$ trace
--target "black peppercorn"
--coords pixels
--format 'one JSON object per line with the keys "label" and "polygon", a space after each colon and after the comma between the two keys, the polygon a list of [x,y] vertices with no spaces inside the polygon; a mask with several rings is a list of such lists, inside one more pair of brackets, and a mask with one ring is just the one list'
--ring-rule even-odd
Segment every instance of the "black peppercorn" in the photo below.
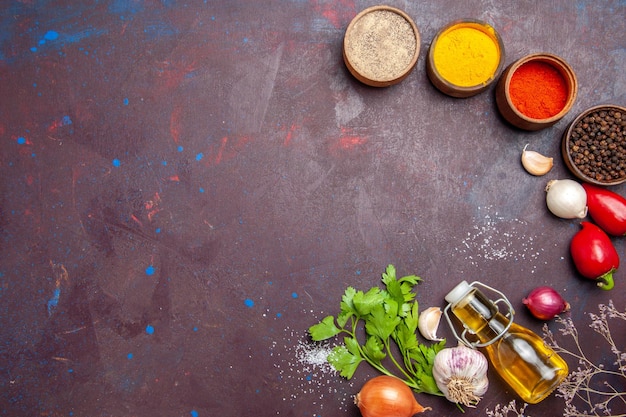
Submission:
{"label": "black peppercorn", "polygon": [[573,164],[583,173],[591,178],[601,182],[610,182],[626,179],[626,162],[626,120],[623,120],[621,110],[610,107],[593,111],[579,120],[570,130],[570,146],[567,151]]}

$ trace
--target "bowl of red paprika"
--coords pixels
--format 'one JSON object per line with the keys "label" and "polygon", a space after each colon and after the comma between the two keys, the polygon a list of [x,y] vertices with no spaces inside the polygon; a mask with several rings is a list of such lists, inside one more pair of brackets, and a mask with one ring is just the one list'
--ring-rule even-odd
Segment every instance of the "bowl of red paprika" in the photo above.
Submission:
{"label": "bowl of red paprika", "polygon": [[626,107],[609,104],[594,106],[583,111],[573,120],[563,134],[561,145],[562,157],[569,170],[579,179],[585,182],[602,186],[611,186],[626,182]]}
{"label": "bowl of red paprika", "polygon": [[500,78],[496,87],[496,102],[499,110],[504,119],[514,126],[524,130],[535,131],[552,126],[564,117],[571,109],[576,99],[578,88],[577,78],[572,68],[565,60],[558,56],[546,53],[529,54],[519,59],[508,66]]}

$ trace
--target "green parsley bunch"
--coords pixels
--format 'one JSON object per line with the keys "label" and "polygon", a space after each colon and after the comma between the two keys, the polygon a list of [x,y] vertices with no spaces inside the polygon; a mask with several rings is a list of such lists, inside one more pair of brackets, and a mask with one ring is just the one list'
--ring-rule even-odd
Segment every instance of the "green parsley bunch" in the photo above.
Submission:
{"label": "green parsley bunch", "polygon": [[398,377],[416,392],[442,396],[442,392],[438,388],[432,374],[432,368],[436,354],[445,347],[446,340],[428,346],[420,343],[416,334],[419,319],[416,293],[412,290],[422,278],[412,275],[396,278],[396,268],[389,264],[381,278],[385,288],[373,287],[368,292],[358,291],[351,287],[346,288],[340,305],[341,311],[337,317],[327,316],[321,322],[310,327],[309,332],[314,341],[320,341],[344,334],[343,344],[334,347],[326,360],[346,379],[351,379],[359,365],[363,360],[383,374]]}

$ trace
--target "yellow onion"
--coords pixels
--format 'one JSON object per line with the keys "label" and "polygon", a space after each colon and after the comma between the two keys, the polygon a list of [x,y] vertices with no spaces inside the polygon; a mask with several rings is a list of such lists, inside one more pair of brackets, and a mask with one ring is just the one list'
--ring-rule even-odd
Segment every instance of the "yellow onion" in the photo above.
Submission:
{"label": "yellow onion", "polygon": [[416,414],[430,409],[430,407],[422,407],[416,400],[412,391],[405,382],[398,378],[385,375],[381,375],[373,378],[366,382],[359,393],[355,397],[355,403],[359,409],[363,417],[410,417]]}

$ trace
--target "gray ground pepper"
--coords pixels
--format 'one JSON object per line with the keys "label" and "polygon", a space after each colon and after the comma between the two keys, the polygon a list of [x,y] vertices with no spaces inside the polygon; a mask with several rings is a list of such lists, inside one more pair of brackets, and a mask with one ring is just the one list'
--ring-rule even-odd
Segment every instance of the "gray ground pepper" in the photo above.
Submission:
{"label": "gray ground pepper", "polygon": [[572,128],[568,152],[573,162],[580,171],[587,176],[601,182],[611,182],[626,178],[626,116],[618,109],[608,107],[594,111],[583,118]]}
{"label": "gray ground pepper", "polygon": [[403,16],[388,10],[377,10],[364,15],[354,24],[345,47],[345,53],[353,67],[362,75],[372,80],[383,81],[393,80],[402,74],[410,64],[417,49],[416,36],[411,25]]}

